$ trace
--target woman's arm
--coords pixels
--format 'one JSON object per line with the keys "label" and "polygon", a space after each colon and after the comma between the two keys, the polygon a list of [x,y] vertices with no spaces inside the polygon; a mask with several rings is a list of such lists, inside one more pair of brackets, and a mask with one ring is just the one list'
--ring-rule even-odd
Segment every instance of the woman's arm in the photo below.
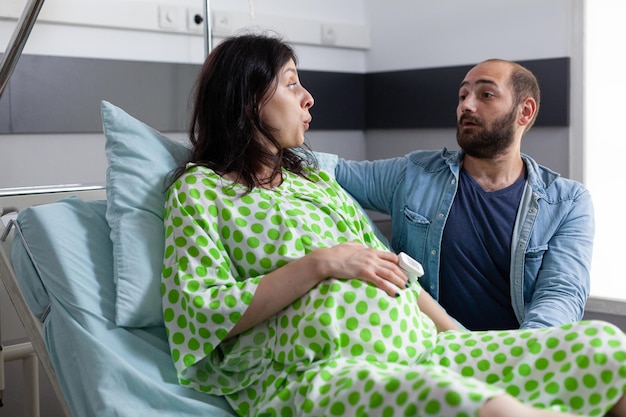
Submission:
{"label": "woman's arm", "polygon": [[329,277],[340,278],[356,278],[370,282],[391,296],[395,296],[406,286],[407,278],[397,264],[397,256],[390,252],[367,248],[360,243],[343,243],[331,248],[325,248],[314,250],[305,256],[267,274],[261,279],[251,302],[246,311],[228,334],[227,338],[234,336],[260,323],[294,302],[305,294],[318,283]]}
{"label": "woman's arm", "polygon": [[456,323],[443,309],[430,295],[428,292],[422,289],[418,297],[418,305],[420,309],[424,314],[428,315],[435,324],[439,333],[448,330],[460,330],[460,327]]}

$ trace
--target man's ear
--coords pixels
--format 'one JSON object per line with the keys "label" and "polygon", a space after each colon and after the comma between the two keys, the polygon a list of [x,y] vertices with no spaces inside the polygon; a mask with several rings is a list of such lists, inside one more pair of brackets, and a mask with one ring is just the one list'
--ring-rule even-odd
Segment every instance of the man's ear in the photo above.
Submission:
{"label": "man's ear", "polygon": [[521,108],[520,109],[520,114],[519,121],[520,125],[525,126],[529,125],[534,119],[537,109],[536,102],[532,97],[528,97],[520,104]]}

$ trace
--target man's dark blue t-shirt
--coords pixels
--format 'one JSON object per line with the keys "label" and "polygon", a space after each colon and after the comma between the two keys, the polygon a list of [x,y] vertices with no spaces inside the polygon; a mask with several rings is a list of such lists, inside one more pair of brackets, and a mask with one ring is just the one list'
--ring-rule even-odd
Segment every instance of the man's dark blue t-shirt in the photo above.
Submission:
{"label": "man's dark blue t-shirt", "polygon": [[519,328],[519,324],[511,304],[510,269],[511,239],[516,216],[526,177],[522,176],[508,188],[492,192],[485,192],[463,168],[460,174],[460,184],[444,229],[441,252],[446,261],[441,263],[439,301],[449,314],[470,330],[501,329]]}

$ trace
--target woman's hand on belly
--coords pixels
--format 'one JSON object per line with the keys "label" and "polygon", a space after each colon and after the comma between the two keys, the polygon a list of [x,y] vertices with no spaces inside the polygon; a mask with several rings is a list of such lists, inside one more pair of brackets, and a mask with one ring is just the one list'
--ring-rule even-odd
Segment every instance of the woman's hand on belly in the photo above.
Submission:
{"label": "woman's hand on belly", "polygon": [[397,297],[401,289],[405,289],[408,285],[407,277],[398,265],[398,256],[392,252],[368,248],[361,244],[354,242],[345,242],[330,248],[317,249],[310,254],[319,257],[325,276],[343,279],[358,279],[371,283],[391,296]]}

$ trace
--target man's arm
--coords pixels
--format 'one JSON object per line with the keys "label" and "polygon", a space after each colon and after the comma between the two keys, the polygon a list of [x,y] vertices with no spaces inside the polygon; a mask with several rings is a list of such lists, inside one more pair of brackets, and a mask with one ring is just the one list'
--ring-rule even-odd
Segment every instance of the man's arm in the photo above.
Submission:
{"label": "man's arm", "polygon": [[393,200],[393,195],[404,174],[406,166],[406,157],[398,157],[389,159],[370,161],[351,161],[339,159],[335,168],[335,176],[340,185],[354,197],[363,208],[380,212],[386,214],[390,214],[392,210],[391,204]]}
{"label": "man's arm", "polygon": [[[536,281],[534,291],[521,326],[523,328],[532,328],[559,325],[581,320],[584,312],[584,307],[590,292],[590,270],[595,229],[593,207],[590,195],[586,190],[575,202],[568,214],[554,235],[548,243]],[[531,262],[529,253],[525,262]]]}
{"label": "man's arm", "polygon": [[[355,161],[349,161],[340,159],[338,155],[334,154],[319,152],[314,152],[316,158],[320,169],[323,170],[336,177],[336,173],[338,165],[349,165],[353,164],[360,165]],[[379,229],[375,222],[371,219],[358,199],[352,195],[349,189],[345,188],[341,182],[338,179],[337,181],[364,213],[376,235],[389,249],[391,246],[387,236]],[[339,169],[343,173],[342,175],[346,182],[353,184],[353,189],[355,183],[359,183],[349,176],[344,173],[347,171]],[[381,209],[377,211],[383,212]]]}

